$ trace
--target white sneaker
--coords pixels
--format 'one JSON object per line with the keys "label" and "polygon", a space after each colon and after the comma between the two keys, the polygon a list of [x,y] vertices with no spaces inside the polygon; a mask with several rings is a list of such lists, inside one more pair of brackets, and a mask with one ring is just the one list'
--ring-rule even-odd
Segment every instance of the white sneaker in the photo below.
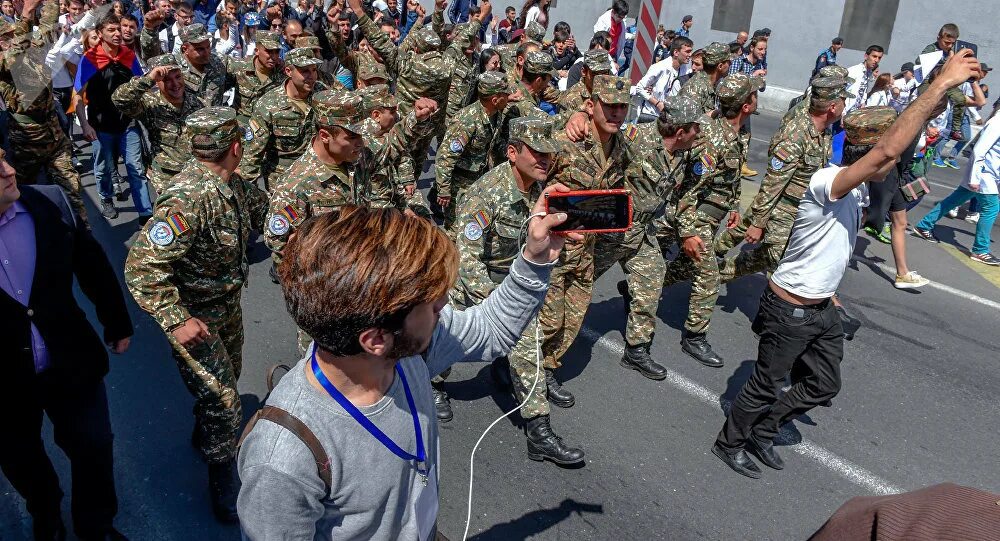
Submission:
{"label": "white sneaker", "polygon": [[957,218],[958,214],[958,208],[954,208],[946,213],[947,217],[953,219]]}
{"label": "white sneaker", "polygon": [[965,221],[972,223],[978,223],[980,217],[980,213],[976,212],[974,213],[970,213],[965,217]]}
{"label": "white sneaker", "polygon": [[898,289],[912,289],[921,287],[929,283],[928,279],[924,278],[914,271],[909,271],[909,273],[905,275],[897,275],[895,279],[894,286]]}

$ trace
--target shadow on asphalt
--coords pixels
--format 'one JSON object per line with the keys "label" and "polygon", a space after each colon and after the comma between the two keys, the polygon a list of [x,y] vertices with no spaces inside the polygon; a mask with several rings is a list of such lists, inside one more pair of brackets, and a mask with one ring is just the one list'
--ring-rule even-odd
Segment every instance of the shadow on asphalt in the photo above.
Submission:
{"label": "shadow on asphalt", "polygon": [[[564,499],[558,507],[547,509],[539,509],[526,514],[512,521],[494,525],[487,530],[470,538],[470,540],[479,541],[517,539],[523,539],[542,533],[568,518],[573,514],[583,517],[587,514],[604,514],[603,505],[597,504],[582,503],[572,499]],[[583,518],[584,522],[588,522],[586,518]]]}

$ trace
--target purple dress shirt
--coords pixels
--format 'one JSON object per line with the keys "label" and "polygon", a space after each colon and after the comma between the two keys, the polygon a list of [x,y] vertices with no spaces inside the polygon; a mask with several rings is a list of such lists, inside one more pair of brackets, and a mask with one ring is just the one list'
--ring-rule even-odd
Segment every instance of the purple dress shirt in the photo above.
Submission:
{"label": "purple dress shirt", "polygon": [[[17,201],[0,216],[0,288],[14,299],[26,307],[30,298],[36,259],[36,246],[34,222],[30,214],[21,202]],[[48,354],[41,335],[36,326],[31,324],[33,354],[36,374],[48,368],[49,362]]]}

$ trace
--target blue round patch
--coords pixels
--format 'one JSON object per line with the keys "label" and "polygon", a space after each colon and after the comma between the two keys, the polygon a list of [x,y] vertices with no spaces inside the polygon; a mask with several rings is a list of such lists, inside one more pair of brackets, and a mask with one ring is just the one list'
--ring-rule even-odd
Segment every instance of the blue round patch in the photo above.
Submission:
{"label": "blue round patch", "polygon": [[773,159],[772,157],[770,164],[772,168],[776,171],[779,171],[784,167],[785,163],[776,157],[774,157]]}
{"label": "blue round patch", "polygon": [[464,146],[460,140],[454,140],[450,143],[450,147],[451,152],[455,153],[459,153],[464,150]]}
{"label": "blue round patch", "polygon": [[703,164],[699,161],[700,162],[697,162],[693,165],[692,170],[695,175],[700,176],[703,174],[704,170]]}
{"label": "blue round patch", "polygon": [[290,225],[287,219],[283,216],[279,214],[275,214],[270,217],[268,224],[268,231],[272,234],[278,236],[282,236],[289,232]]}
{"label": "blue round patch", "polygon": [[478,224],[474,222],[469,222],[464,229],[464,234],[467,239],[471,241],[475,241],[480,239],[483,234],[483,230]]}
{"label": "blue round patch", "polygon": [[254,139],[254,135],[253,130],[248,125],[244,130],[244,134],[243,138],[245,142],[249,142],[253,140]]}
{"label": "blue round patch", "polygon": [[147,234],[149,240],[154,244],[161,247],[170,245],[175,238],[174,232],[168,224],[164,221],[158,221],[151,226]]}

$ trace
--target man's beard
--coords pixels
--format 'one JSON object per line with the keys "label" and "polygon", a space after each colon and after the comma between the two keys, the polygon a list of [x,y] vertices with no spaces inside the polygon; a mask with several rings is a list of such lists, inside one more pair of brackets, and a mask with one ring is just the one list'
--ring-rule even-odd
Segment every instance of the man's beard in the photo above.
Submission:
{"label": "man's beard", "polygon": [[423,353],[423,346],[422,341],[410,335],[404,330],[398,334],[394,334],[394,341],[392,350],[387,357],[395,361]]}

